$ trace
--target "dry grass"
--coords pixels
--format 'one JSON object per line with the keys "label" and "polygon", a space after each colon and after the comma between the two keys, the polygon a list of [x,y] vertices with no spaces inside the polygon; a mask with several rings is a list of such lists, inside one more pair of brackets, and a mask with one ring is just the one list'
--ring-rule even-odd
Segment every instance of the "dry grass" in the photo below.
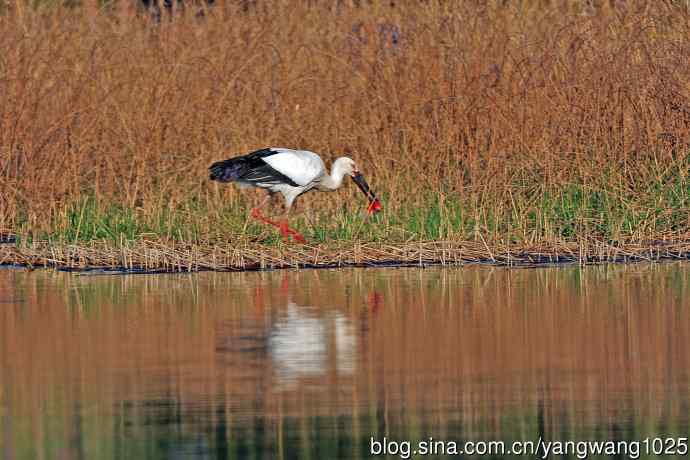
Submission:
{"label": "dry grass", "polygon": [[442,241],[399,243],[374,243],[348,242],[309,246],[305,245],[273,246],[251,243],[203,245],[167,241],[163,242],[144,240],[131,243],[123,242],[117,245],[104,241],[72,245],[41,243],[19,249],[10,246],[0,247],[0,264],[24,265],[31,268],[52,267],[67,270],[99,269],[155,272],[230,271],[266,270],[288,268],[392,267],[424,267],[432,265],[451,266],[481,263],[517,267],[569,263],[586,264],[673,260],[690,260],[690,237],[685,242],[667,243],[629,244],[621,247],[598,241],[582,241],[575,243],[534,246],[494,244],[490,246],[481,242],[462,242]]}
{"label": "dry grass", "polygon": [[411,241],[469,241],[494,248],[515,244],[530,247],[574,245],[593,240],[615,245],[646,245],[645,241],[685,241],[690,230],[689,142],[690,130],[690,14],[679,2],[534,2],[426,2],[354,6],[346,2],[221,2],[200,18],[193,7],[156,23],[121,1],[100,12],[91,8],[45,7],[33,10],[17,0],[0,15],[0,138],[0,226],[28,241],[47,240],[53,245],[98,240],[113,246],[146,238],[202,245],[240,244],[247,238],[270,244],[276,237],[245,221],[246,209],[256,195],[208,182],[206,168],[212,161],[268,145],[311,149],[332,158],[346,152],[358,160],[387,209],[376,223],[365,222],[355,213],[366,205],[353,187],[335,194],[312,194],[301,200],[306,215],[297,224],[313,242],[352,241],[407,244]]}

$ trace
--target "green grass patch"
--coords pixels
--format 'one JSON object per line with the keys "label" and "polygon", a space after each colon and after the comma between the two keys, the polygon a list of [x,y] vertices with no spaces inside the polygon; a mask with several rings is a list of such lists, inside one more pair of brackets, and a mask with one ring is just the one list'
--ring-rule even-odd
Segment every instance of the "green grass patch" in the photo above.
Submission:
{"label": "green grass patch", "polygon": [[[340,208],[315,212],[311,210],[293,217],[289,223],[316,244],[334,241],[378,241],[401,242],[415,240],[484,240],[518,243],[555,240],[572,241],[582,238],[594,238],[620,242],[683,232],[688,230],[688,207],[690,192],[686,179],[678,175],[654,182],[643,184],[636,190],[625,190],[605,182],[601,185],[567,184],[552,188],[510,186],[503,195],[481,191],[465,194],[451,191],[442,193],[431,191],[416,195],[414,204],[388,207],[386,194],[382,195],[385,211],[375,216],[366,216],[361,202],[345,203]],[[281,241],[278,230],[248,218],[249,204],[238,201],[220,210],[194,198],[164,207],[149,209],[125,206],[118,203],[103,203],[89,197],[65,207],[63,211],[55,214],[47,230],[35,232],[25,223],[19,226],[19,233],[28,243],[34,238],[64,243],[104,240],[114,243],[149,238],[198,243],[250,238],[271,246]],[[309,194],[301,199],[309,206]]]}

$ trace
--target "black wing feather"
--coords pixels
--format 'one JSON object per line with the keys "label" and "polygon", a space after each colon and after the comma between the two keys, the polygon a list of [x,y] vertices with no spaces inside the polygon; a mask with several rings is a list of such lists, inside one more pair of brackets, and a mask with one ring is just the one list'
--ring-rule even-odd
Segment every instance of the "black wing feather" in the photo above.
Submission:
{"label": "black wing feather", "polygon": [[260,184],[269,185],[287,184],[296,187],[300,186],[287,176],[276,170],[262,159],[280,152],[267,148],[252,152],[246,155],[232,158],[214,163],[209,167],[210,179],[222,182],[242,181],[252,183],[256,185]]}

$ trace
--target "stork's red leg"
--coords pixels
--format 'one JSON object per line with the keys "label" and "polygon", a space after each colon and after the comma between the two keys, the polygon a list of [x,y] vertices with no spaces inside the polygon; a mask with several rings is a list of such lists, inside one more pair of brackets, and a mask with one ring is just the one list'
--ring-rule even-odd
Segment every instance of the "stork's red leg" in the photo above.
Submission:
{"label": "stork's red leg", "polygon": [[282,236],[285,243],[289,242],[289,228],[286,220],[281,220],[280,223],[279,228]]}
{"label": "stork's red leg", "polygon": [[289,229],[292,233],[294,240],[298,242],[298,243],[305,244],[307,243],[306,239],[298,232],[292,229]]}
{"label": "stork's red leg", "polygon": [[279,228],[280,224],[267,218],[262,215],[260,210],[257,208],[253,208],[251,212],[251,217],[265,224],[274,226],[275,227]]}
{"label": "stork's red leg", "polygon": [[280,228],[278,223],[267,218],[263,216],[261,212],[261,208],[266,205],[270,199],[270,195],[267,195],[257,206],[251,209],[250,216],[255,219],[265,224]]}
{"label": "stork's red leg", "polygon": [[258,205],[251,210],[250,215],[253,218],[265,224],[277,227],[280,231],[284,241],[288,243],[291,235],[295,241],[301,243],[306,243],[306,239],[298,232],[288,226],[287,216],[289,212],[289,204],[283,218],[277,222],[266,218],[261,212],[261,207],[265,206],[270,199],[270,195],[267,195],[265,199]]}
{"label": "stork's red leg", "polygon": [[287,219],[282,219],[279,224],[279,228],[283,237],[284,242],[288,242],[291,234],[294,240],[302,244],[306,243],[306,239],[298,232],[296,230],[292,229],[288,226],[288,222]]}

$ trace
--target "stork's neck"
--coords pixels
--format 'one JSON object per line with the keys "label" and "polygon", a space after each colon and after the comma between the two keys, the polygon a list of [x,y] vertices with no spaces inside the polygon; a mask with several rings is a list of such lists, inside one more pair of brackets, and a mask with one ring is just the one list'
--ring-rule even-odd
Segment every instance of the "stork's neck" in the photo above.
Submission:
{"label": "stork's neck", "polygon": [[332,167],[330,175],[326,175],[321,182],[324,189],[335,190],[341,187],[344,177],[346,173],[340,166],[336,161]]}

